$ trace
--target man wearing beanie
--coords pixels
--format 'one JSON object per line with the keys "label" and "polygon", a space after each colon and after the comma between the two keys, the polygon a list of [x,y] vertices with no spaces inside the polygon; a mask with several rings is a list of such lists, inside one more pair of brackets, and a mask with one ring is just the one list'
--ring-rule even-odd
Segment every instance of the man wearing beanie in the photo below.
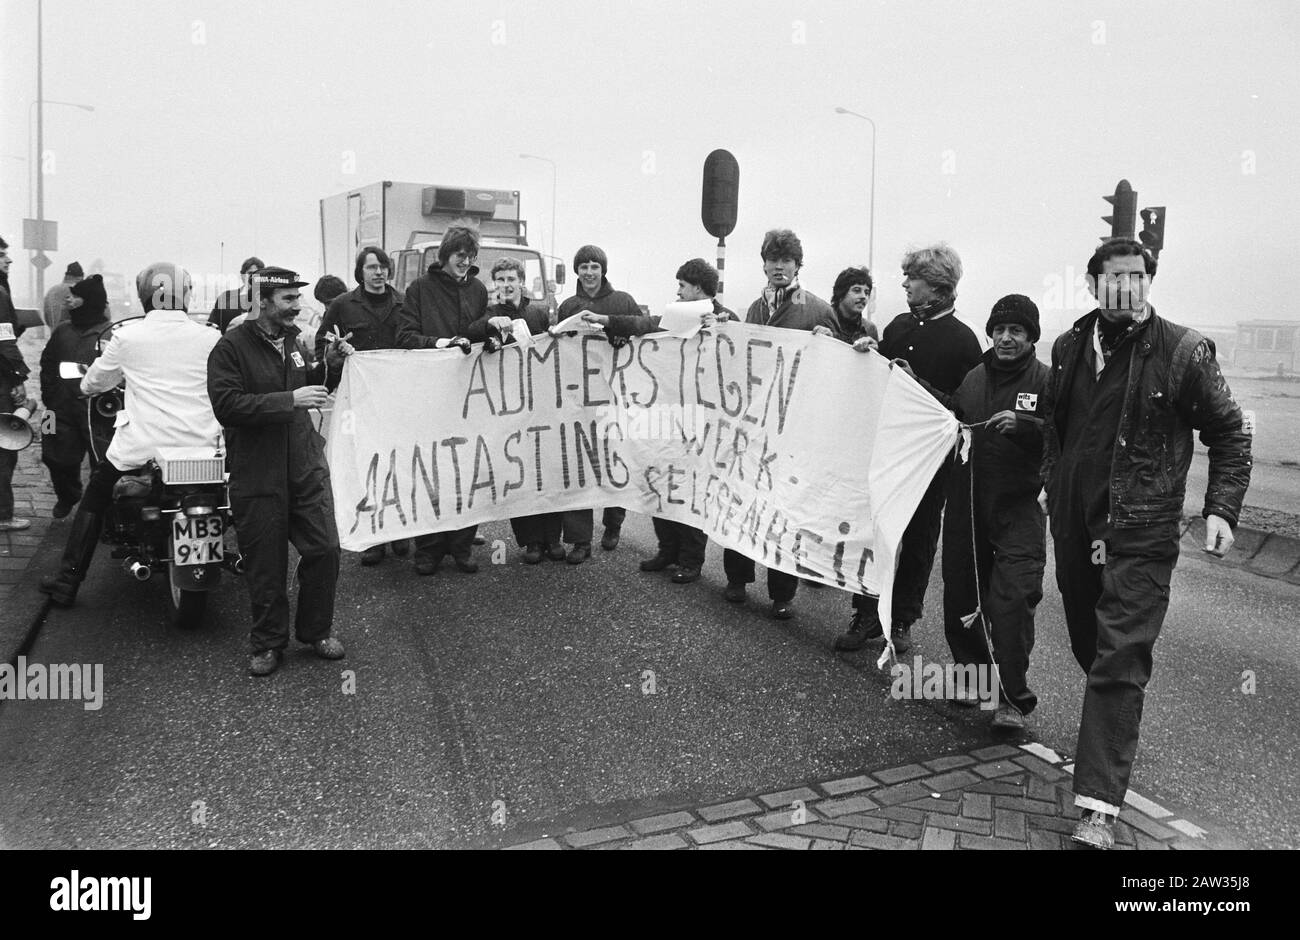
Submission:
{"label": "man wearing beanie", "polygon": [[[790,229],[774,229],[766,232],[760,247],[760,255],[767,284],[762,293],[747,309],[745,323],[795,330],[822,332],[818,327],[834,332],[834,315],[828,302],[801,288],[797,278],[804,258],[800,238]],[[755,581],[755,560],[737,551],[724,549],[723,564],[728,583],[724,591],[725,600],[734,603],[745,603],[747,585]],[[772,616],[777,619],[791,619],[794,614],[792,603],[799,583],[798,577],[772,568],[767,568],[767,587]]]}
{"label": "man wearing beanie", "polygon": [[87,407],[87,400],[80,396],[79,380],[62,379],[59,373],[61,362],[70,361],[88,366],[99,356],[98,339],[111,323],[107,310],[107,297],[101,275],[97,274],[71,285],[66,318],[56,326],[41,355],[40,368],[41,397],[46,410],[54,415],[53,426],[41,434],[42,461],[48,469],[57,500],[51,514],[57,519],[65,518],[82,498],[81,464],[89,453],[92,474],[104,456],[113,432],[113,422]]}
{"label": "man wearing beanie", "polygon": [[[438,261],[430,265],[428,272],[410,284],[403,301],[397,308],[396,346],[407,349],[433,349],[457,347],[467,354],[470,350],[469,337],[473,334],[474,324],[483,320],[488,304],[488,289],[478,278],[479,269],[475,264],[479,248],[479,233],[469,222],[459,220],[450,224],[443,234],[438,250]],[[435,574],[446,555],[451,555],[458,570],[471,575],[479,570],[472,553],[477,526],[415,537],[414,567],[420,576]]]}
{"label": "man wearing beanie", "polygon": [[216,327],[223,335],[234,319],[242,315],[246,316],[253,307],[251,283],[252,277],[264,268],[266,264],[256,256],[245,259],[240,268],[241,285],[225,292],[219,296],[207,321],[209,326]]}
{"label": "man wearing beanie", "polygon": [[[397,329],[398,311],[404,296],[387,282],[392,265],[389,257],[380,247],[368,246],[361,249],[356,258],[353,276],[358,286],[349,293],[340,278],[330,275],[321,278],[313,291],[316,298],[328,306],[316,332],[315,345],[316,361],[323,361],[332,335],[342,336],[355,351],[397,348]],[[364,567],[379,564],[385,556],[385,545],[381,543],[363,550],[360,561]],[[396,556],[405,557],[409,551],[409,540],[401,539],[390,543]]]}
{"label": "man wearing beanie", "polygon": [[[960,258],[952,248],[942,243],[908,252],[901,263],[909,312],[898,315],[885,328],[877,351],[910,374],[945,407],[951,407],[952,394],[981,357],[980,344],[970,329],[955,316],[955,288],[963,273]],[[896,560],[891,617],[893,647],[898,656],[911,649],[910,627],[922,616],[923,603],[939,538],[950,461],[938,469],[921,499],[901,539]],[[877,607],[878,597],[855,594],[852,604],[855,612],[848,632],[836,639],[836,650],[857,650],[871,642],[884,643]]]}
{"label": "man wearing beanie", "polygon": [[[25,380],[29,372],[16,341],[23,331],[23,327],[18,324],[16,312],[10,293],[8,275],[11,262],[6,241],[0,237],[0,410],[7,412],[27,401]],[[14,500],[11,483],[19,452],[0,448],[0,532],[24,530],[30,527],[30,519],[14,517]]]}
{"label": "man wearing beanie", "polygon": [[81,281],[84,277],[83,267],[75,261],[67,266],[63,280],[49,289],[44,298],[43,311],[45,324],[52,331],[67,317],[68,303],[71,293],[71,287]]}
{"label": "man wearing beanie", "polygon": [[[992,728],[1001,731],[1021,731],[1038,700],[1027,684],[1028,660],[1034,641],[1034,611],[1042,596],[1042,581],[1046,558],[1045,521],[1039,507],[1044,391],[1051,371],[1037,359],[1035,345],[1040,336],[1039,312],[1034,302],[1024,295],[1006,295],[995,304],[985,327],[992,344],[953,395],[953,409],[960,421],[974,426],[968,463],[955,465],[949,477],[943,531],[944,624],[946,637],[956,665],[998,666],[1001,699],[992,718]],[[959,690],[957,705],[975,705],[978,701],[975,689]],[[978,610],[982,615],[966,626],[962,620]]]}
{"label": "man wearing beanie", "polygon": [[1055,568],[1073,653],[1087,677],[1073,778],[1075,804],[1083,813],[1072,838],[1095,848],[1113,847],[1113,823],[1123,804],[1137,747],[1145,690],[1151,675],[1153,650],[1168,607],[1172,573],[1178,557],[1187,474],[1193,451],[1193,429],[1208,450],[1208,483],[1204,504],[1206,551],[1220,557],[1228,552],[1250,478],[1252,442],[1215,358],[1215,345],[1196,332],[1159,317],[1146,299],[1158,262],[1139,241],[1119,238],[1096,248],[1087,266],[1089,288],[1100,304],[1053,343],[1051,379],[1046,389],[1044,481],[1054,547]]}
{"label": "man wearing beanie", "polygon": [[[585,245],[576,252],[573,264],[579,282],[575,295],[565,300],[559,307],[556,318],[561,321],[580,313],[588,313],[615,319],[640,317],[642,312],[630,294],[614,289],[607,278],[608,264],[606,253],[596,245]],[[590,558],[594,524],[593,509],[564,512],[564,541],[573,545],[566,558],[570,564],[579,564]],[[621,535],[621,528],[626,516],[626,510],[618,506],[604,509],[602,548],[611,551],[617,548]]]}

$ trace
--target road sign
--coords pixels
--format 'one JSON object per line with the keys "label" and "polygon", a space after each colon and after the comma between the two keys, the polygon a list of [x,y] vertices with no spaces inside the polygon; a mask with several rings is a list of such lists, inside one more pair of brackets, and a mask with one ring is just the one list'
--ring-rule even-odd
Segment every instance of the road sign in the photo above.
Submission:
{"label": "road sign", "polygon": [[57,222],[50,220],[23,219],[23,248],[27,250],[48,251],[58,251],[57,236]]}
{"label": "road sign", "polygon": [[43,252],[38,250],[31,258],[31,263],[39,270],[43,270],[52,264],[51,260]]}

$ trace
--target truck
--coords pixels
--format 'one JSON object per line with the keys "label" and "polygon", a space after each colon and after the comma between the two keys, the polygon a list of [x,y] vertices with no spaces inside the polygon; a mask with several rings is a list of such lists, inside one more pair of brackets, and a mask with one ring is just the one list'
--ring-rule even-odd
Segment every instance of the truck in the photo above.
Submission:
{"label": "truck", "polygon": [[545,307],[550,322],[555,323],[558,290],[565,280],[565,267],[559,262],[548,272],[546,256],[527,242],[527,224],[520,214],[520,191],[388,181],[378,181],[320,200],[321,248],[321,271],[350,281],[357,252],[364,246],[379,246],[393,259],[388,280],[402,293],[436,261],[442,234],[452,222],[464,218],[477,224],[481,239],[478,259],[479,279],[493,292],[490,274],[492,264],[501,257],[516,257],[525,269],[524,287],[532,301]]}

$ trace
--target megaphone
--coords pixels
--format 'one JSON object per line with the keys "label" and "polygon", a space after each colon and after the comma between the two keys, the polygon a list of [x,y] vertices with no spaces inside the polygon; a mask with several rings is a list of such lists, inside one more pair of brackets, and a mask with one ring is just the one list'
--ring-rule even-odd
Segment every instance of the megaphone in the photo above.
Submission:
{"label": "megaphone", "polygon": [[14,413],[0,413],[0,449],[11,451],[21,451],[31,444],[34,434],[30,421],[33,409],[27,405],[19,407]]}

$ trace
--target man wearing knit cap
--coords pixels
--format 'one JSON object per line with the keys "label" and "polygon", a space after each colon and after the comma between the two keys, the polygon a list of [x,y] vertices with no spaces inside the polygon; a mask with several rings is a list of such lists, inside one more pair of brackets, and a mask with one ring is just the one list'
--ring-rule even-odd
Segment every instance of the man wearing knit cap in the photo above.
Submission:
{"label": "man wearing knit cap", "polygon": [[71,287],[84,279],[83,267],[75,261],[67,266],[63,280],[49,289],[44,297],[43,310],[45,324],[51,331],[67,318],[68,302],[71,297]]}
{"label": "man wearing knit cap", "polygon": [[[562,303],[557,314],[558,321],[562,321],[573,315],[586,312],[616,319],[641,316],[641,310],[630,294],[614,289],[607,278],[608,264],[606,253],[596,245],[585,245],[576,252],[573,264],[578,280],[577,292]],[[573,545],[566,559],[571,564],[580,564],[590,557],[594,523],[593,510],[570,510],[564,513],[564,541]],[[602,548],[611,551],[618,547],[626,510],[617,506],[604,509]]]}
{"label": "man wearing knit cap", "polygon": [[[328,305],[316,333],[315,352],[317,361],[324,361],[328,346],[334,336],[342,337],[355,351],[398,348],[396,336],[398,311],[404,296],[387,282],[391,267],[390,257],[380,247],[368,246],[361,249],[356,258],[353,276],[358,286],[349,292],[339,278],[328,275],[319,281],[314,292],[318,300]],[[360,562],[364,567],[381,563],[385,554],[385,544],[381,543],[362,550]],[[390,543],[396,556],[405,557],[409,552],[409,540],[401,539]]]}
{"label": "man wearing knit cap", "polygon": [[[951,408],[953,393],[981,357],[980,345],[972,330],[956,318],[955,289],[963,273],[960,258],[952,248],[943,243],[907,252],[902,262],[904,290],[910,310],[894,318],[885,328],[877,350],[914,378],[944,406]],[[924,599],[938,543],[950,461],[938,469],[921,499],[901,539],[896,560],[891,617],[891,637],[896,655],[904,655],[911,647],[910,627],[922,616]],[[848,632],[836,639],[836,650],[857,650],[870,643],[884,643],[877,605],[878,597],[855,594],[852,604],[855,612]]]}
{"label": "man wearing knit cap", "polygon": [[252,277],[264,268],[266,264],[256,256],[245,259],[240,268],[241,285],[225,292],[219,296],[207,321],[209,326],[216,327],[223,335],[230,326],[231,321],[242,315],[247,315],[253,306],[251,283]]}
{"label": "man wearing knit cap", "polygon": [[[1008,295],[995,303],[985,328],[993,343],[952,396],[953,409],[960,421],[974,426],[968,463],[955,465],[949,477],[943,531],[944,630],[956,665],[998,666],[1001,699],[991,721],[995,731],[1023,731],[1025,718],[1038,702],[1027,684],[1028,659],[1034,643],[1034,611],[1041,598],[1045,559],[1045,521],[1037,502],[1041,479],[1043,394],[1050,372],[1036,357],[1035,344],[1040,337],[1039,312],[1034,302],[1024,295]],[[975,687],[958,691],[956,705],[975,705],[979,701]],[[978,611],[983,616],[965,620]]]}
{"label": "man wearing knit cap", "polygon": [[90,365],[99,355],[99,339],[111,322],[107,309],[107,297],[101,275],[96,274],[71,285],[66,318],[56,326],[41,355],[40,368],[41,398],[46,411],[53,414],[53,424],[43,431],[41,441],[42,461],[48,469],[57,499],[51,515],[57,519],[65,518],[82,498],[81,464],[89,453],[92,474],[104,456],[113,433],[113,419],[107,419],[87,407],[87,400],[80,396],[79,381],[60,378],[60,364],[66,361]]}
{"label": "man wearing knit cap", "polygon": [[1120,238],[1098,246],[1087,264],[1088,285],[1100,304],[1053,343],[1051,378],[1046,389],[1044,481],[1054,547],[1055,568],[1074,657],[1087,676],[1073,778],[1074,804],[1083,811],[1073,839],[1096,848],[1113,847],[1113,824],[1124,802],[1137,747],[1145,690],[1151,675],[1153,650],[1168,607],[1172,573],[1178,557],[1186,485],[1195,429],[1208,452],[1208,481],[1204,504],[1206,552],[1220,557],[1229,551],[1251,473],[1251,439],[1216,361],[1214,344],[1196,332],[1159,317],[1146,299],[1158,262],[1139,241]]}

